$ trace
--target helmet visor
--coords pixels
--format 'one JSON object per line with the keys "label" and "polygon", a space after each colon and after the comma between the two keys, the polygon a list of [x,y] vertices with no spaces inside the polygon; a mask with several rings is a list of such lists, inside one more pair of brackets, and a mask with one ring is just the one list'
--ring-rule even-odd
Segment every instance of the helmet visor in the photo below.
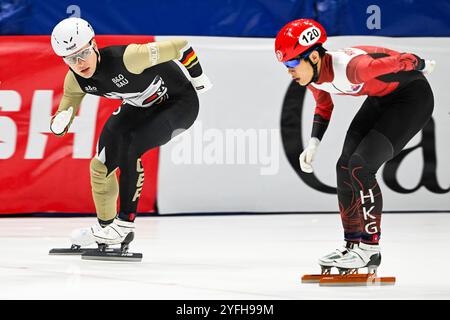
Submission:
{"label": "helmet visor", "polygon": [[308,58],[311,53],[317,48],[315,47],[313,47],[313,48],[291,60],[282,63],[288,68],[294,68],[299,65],[302,59],[304,59]]}
{"label": "helmet visor", "polygon": [[296,58],[297,59],[293,59],[282,63],[288,68],[294,68],[300,64],[300,59]]}

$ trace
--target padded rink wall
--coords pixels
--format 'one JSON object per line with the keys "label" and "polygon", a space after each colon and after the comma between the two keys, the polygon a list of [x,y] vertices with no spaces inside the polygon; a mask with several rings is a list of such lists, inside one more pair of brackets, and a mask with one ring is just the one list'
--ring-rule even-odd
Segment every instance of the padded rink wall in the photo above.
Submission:
{"label": "padded rink wall", "polygon": [[[298,169],[298,155],[309,138],[314,108],[312,96],[291,82],[285,68],[276,61],[273,52],[273,39],[239,38],[186,37],[197,52],[204,69],[214,85],[213,89],[200,97],[201,109],[198,119],[192,128],[158,150],[151,152],[145,157],[146,180],[139,212],[155,212],[157,203],[160,214],[183,213],[285,212],[338,211],[335,192],[335,167],[348,125],[365,98],[334,96],[335,105],[332,120],[316,158],[314,175],[304,174]],[[59,101],[66,67],[51,54],[47,36],[1,37],[0,62],[2,73],[0,88],[0,213],[92,213],[95,209],[90,195],[89,160],[94,154],[96,141],[104,122],[121,102],[87,96],[69,134],[61,139],[50,134],[47,124]],[[450,152],[447,145],[450,132],[450,95],[448,84],[450,46],[448,38],[396,38],[360,37],[331,37],[327,46],[329,50],[354,45],[379,45],[402,51],[409,51],[437,61],[436,70],[429,78],[435,97],[433,120],[407,145],[405,151],[378,172],[379,182],[384,194],[385,210],[415,211],[420,210],[450,210]],[[151,37],[123,36],[119,37],[99,36],[100,45],[152,41]],[[51,68],[41,68],[45,58],[49,58]],[[32,52],[41,52],[32,59],[25,59]]]}
{"label": "padded rink wall", "polygon": [[[57,22],[71,15],[79,16],[91,22],[96,32],[100,46],[138,42],[158,40],[174,35],[186,36],[196,50],[204,69],[215,87],[200,98],[202,110],[193,128],[160,149],[154,150],[145,156],[146,179],[139,208],[139,212],[168,214],[175,213],[292,212],[338,211],[335,190],[335,167],[348,125],[364,98],[334,96],[335,108],[330,125],[316,158],[314,175],[304,174],[298,169],[298,156],[310,134],[314,104],[310,94],[291,82],[285,68],[277,62],[273,53],[274,35],[288,21],[302,17],[314,18],[323,24],[331,37],[326,45],[329,50],[355,45],[381,45],[400,51],[410,51],[437,61],[436,70],[429,78],[435,97],[435,110],[432,121],[411,141],[403,152],[379,171],[378,177],[384,196],[384,210],[413,211],[450,211],[450,174],[448,142],[450,135],[450,93],[448,89],[450,69],[450,2],[446,0],[428,1],[421,0],[377,1],[373,7],[373,1],[289,0],[171,1],[155,3],[151,1],[71,1],[5,0],[0,3],[0,69],[0,214],[47,213],[94,213],[89,181],[89,161],[94,154],[97,139],[104,122],[121,102],[90,96],[86,97],[71,131],[65,138],[53,137],[48,128],[49,117],[56,109],[62,93],[62,82],[67,68],[51,51],[49,35]],[[378,15],[380,26],[369,27],[372,15]]]}
{"label": "padded rink wall", "polygon": [[[50,131],[49,125],[51,117],[56,111],[62,95],[64,78],[68,68],[52,51],[49,36],[1,36],[0,41],[0,214],[54,213],[63,214],[73,213],[82,214],[95,212],[91,191],[89,173],[90,160],[95,154],[97,141],[103,126],[110,115],[120,104],[120,100],[110,100],[91,95],[85,96],[68,134],[62,137],[56,137]],[[147,171],[146,182],[139,209],[145,212],[156,212],[156,185],[158,166],[158,148],[145,155],[142,160]],[[153,36],[98,36],[97,41],[100,47],[125,43],[153,41]]]}
{"label": "padded rink wall", "polygon": [[[314,164],[315,175],[303,174],[298,168],[298,155],[310,137],[314,106],[312,95],[291,82],[285,68],[276,61],[273,51],[273,39],[212,38],[190,37],[190,42],[196,50],[204,68],[214,85],[213,89],[200,97],[201,109],[198,120],[193,128],[161,148],[158,178],[158,202],[160,213],[219,212],[295,212],[338,211],[337,198],[335,194],[335,163],[339,157],[347,128],[365,97],[333,96],[335,106],[330,125],[323,139]],[[349,37],[331,37],[326,46],[330,50],[356,45],[372,45],[385,46],[401,52],[413,52],[422,57],[437,60],[436,71],[428,77],[434,91],[435,107],[433,118],[423,130],[413,138],[402,153],[379,171],[378,178],[383,193],[385,210],[406,211],[435,210],[450,210],[450,155],[448,140],[450,136],[450,94],[448,87],[450,64],[448,58],[450,51],[449,38],[398,38],[353,36]]]}

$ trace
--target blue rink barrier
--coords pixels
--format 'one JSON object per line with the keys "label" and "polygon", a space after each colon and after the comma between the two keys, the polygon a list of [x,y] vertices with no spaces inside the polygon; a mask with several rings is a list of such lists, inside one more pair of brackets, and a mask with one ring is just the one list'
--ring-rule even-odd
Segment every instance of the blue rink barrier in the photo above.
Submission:
{"label": "blue rink barrier", "polygon": [[344,35],[363,35],[382,36],[441,37],[450,36],[450,1],[446,0],[429,1],[425,0],[357,0],[234,0],[154,1],[131,0],[127,1],[103,0],[98,1],[78,0],[51,0],[47,1],[29,0],[0,0],[0,34],[50,34],[55,23],[69,16],[80,16],[91,22],[98,34],[133,34],[223,36],[246,37],[274,37],[280,28],[289,21],[300,18],[314,18],[321,22],[331,36]]}

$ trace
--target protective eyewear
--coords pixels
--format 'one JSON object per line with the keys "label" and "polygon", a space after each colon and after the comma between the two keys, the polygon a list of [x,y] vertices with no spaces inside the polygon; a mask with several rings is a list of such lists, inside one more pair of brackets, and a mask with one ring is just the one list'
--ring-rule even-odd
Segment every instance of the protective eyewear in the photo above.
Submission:
{"label": "protective eyewear", "polygon": [[290,60],[282,63],[288,68],[294,68],[300,64],[301,59],[294,59]]}
{"label": "protective eyewear", "polygon": [[93,44],[90,45],[90,46],[75,54],[64,57],[63,60],[64,60],[66,64],[73,65],[77,64],[79,58],[80,59],[84,61],[89,57],[93,50]]}
{"label": "protective eyewear", "polygon": [[302,55],[295,58],[291,60],[282,63],[288,68],[294,68],[299,65],[302,59],[305,59],[313,52],[311,51],[308,52],[303,54]]}

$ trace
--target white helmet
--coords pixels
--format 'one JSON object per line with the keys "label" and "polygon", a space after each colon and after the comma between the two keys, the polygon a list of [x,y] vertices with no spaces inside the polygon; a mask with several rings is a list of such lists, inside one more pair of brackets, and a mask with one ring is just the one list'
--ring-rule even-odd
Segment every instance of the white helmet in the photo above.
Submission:
{"label": "white helmet", "polygon": [[84,46],[90,42],[95,35],[94,31],[90,24],[86,21],[80,18],[72,17],[63,20],[58,23],[54,28],[52,32],[51,39],[51,44],[53,49],[58,56],[67,56],[77,51]]}

